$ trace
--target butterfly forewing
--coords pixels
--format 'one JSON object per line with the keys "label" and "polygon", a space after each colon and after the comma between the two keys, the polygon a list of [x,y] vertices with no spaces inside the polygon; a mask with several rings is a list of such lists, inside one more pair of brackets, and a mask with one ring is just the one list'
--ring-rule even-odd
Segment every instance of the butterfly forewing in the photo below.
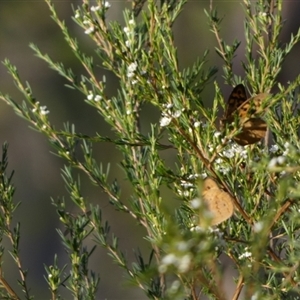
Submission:
{"label": "butterfly forewing", "polygon": [[238,84],[233,90],[229,97],[225,117],[227,119],[245,102],[247,101],[246,91],[244,86],[242,84]]}

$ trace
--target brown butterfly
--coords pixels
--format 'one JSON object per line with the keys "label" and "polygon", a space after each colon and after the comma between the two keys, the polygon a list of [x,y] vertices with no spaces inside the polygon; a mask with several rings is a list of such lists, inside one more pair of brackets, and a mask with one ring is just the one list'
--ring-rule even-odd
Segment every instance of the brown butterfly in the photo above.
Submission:
{"label": "brown butterfly", "polygon": [[259,117],[254,116],[263,111],[261,104],[263,100],[267,98],[270,95],[266,93],[261,93],[251,98],[247,99],[246,92],[244,85],[240,84],[235,87],[230,95],[225,116],[221,121],[223,125],[228,124],[232,124],[237,117],[242,128],[242,132],[232,138],[239,144],[242,145],[246,145],[255,143],[259,141],[264,138],[267,130],[267,125],[264,120]]}
{"label": "brown butterfly", "polygon": [[204,185],[202,193],[203,200],[207,205],[209,211],[213,214],[213,218],[211,224],[212,225],[216,225],[223,222],[228,219],[233,215],[234,209],[233,201],[231,196],[226,192],[220,188],[214,180],[210,178],[206,178],[204,181]]}

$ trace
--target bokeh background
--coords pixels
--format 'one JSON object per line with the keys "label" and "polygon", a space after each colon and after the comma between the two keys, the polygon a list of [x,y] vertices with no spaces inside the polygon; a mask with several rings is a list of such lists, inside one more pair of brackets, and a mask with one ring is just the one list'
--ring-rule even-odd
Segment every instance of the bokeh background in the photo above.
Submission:
{"label": "bokeh background", "polygon": [[[13,222],[21,222],[21,256],[24,268],[28,269],[28,282],[35,299],[49,299],[50,295],[44,277],[44,264],[48,265],[52,264],[54,255],[58,254],[60,267],[67,263],[66,256],[55,228],[62,228],[50,199],[68,195],[59,171],[64,165],[64,161],[51,153],[51,147],[45,137],[29,128],[29,124],[14,114],[11,108],[0,101],[0,143],[7,141],[9,145],[9,171],[15,170],[14,183],[16,187],[15,202],[23,202],[16,212]],[[17,66],[22,80],[29,82],[38,101],[50,109],[50,121],[58,128],[62,128],[64,122],[75,123],[78,132],[93,134],[94,130],[108,137],[112,134],[110,129],[93,109],[84,103],[84,96],[64,86],[67,82],[36,57],[28,45],[31,41],[57,61],[62,61],[66,67],[71,67],[78,75],[83,70],[69,50],[58,27],[52,20],[47,6],[43,0],[33,1],[0,0],[0,61],[8,58]],[[215,52],[216,41],[208,27],[204,9],[209,7],[209,0],[192,0],[187,3],[174,27],[175,41],[178,48],[179,62],[181,68],[190,66],[206,49],[210,49],[208,67],[214,65],[219,66],[219,72],[216,78],[226,96],[230,93],[231,87],[225,86],[222,76],[222,62]],[[143,253],[149,252],[148,245],[140,239],[144,233],[129,216],[115,212],[99,189],[92,186],[82,173],[83,193],[94,203],[98,203],[102,209],[105,220],[110,220],[111,229],[120,239],[120,245],[131,262],[134,258],[133,248],[139,247]],[[131,286],[126,281],[127,277],[112,263],[110,257],[98,246],[93,259],[93,269],[100,273],[101,279],[99,288],[98,299],[147,299],[139,289]],[[217,5],[220,16],[224,16],[221,35],[228,44],[237,38],[242,41],[233,67],[237,75],[244,76],[240,61],[244,59],[243,14],[242,1],[225,1],[214,1]],[[80,41],[84,49],[89,53],[93,53],[93,46],[89,39],[71,19],[72,13],[71,5],[78,6],[81,1],[55,0],[54,4],[61,19],[64,19],[70,30]],[[96,156],[105,165],[111,163],[112,179],[117,178],[125,188],[123,195],[125,200],[129,193],[119,164],[121,157],[111,144],[102,144],[96,150]],[[288,41],[292,33],[296,33],[300,25],[300,1],[284,1],[284,16],[286,20],[281,37],[283,43]],[[296,46],[284,64],[279,80],[283,85],[294,78],[300,73],[300,45]],[[3,65],[0,65],[0,90],[11,95],[17,101],[23,100],[17,90]],[[126,7],[130,7],[130,2],[110,0],[111,6],[108,13],[108,20],[116,20],[124,24],[122,11]],[[15,283],[18,275],[15,265],[6,250],[4,261],[5,277],[13,287],[19,290]],[[116,94],[117,83],[112,75],[99,68],[99,80],[105,73],[107,80],[110,94]],[[145,129],[152,122],[158,122],[159,115],[150,110],[144,112]],[[209,104],[213,98],[212,89],[206,89],[201,96]],[[64,294],[65,300],[71,297]]]}

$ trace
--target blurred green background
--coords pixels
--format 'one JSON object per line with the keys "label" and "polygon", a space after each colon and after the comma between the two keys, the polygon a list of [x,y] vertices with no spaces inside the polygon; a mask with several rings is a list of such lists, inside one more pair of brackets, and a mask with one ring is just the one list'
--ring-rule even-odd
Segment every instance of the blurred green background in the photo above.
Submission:
{"label": "blurred green background", "polygon": [[[15,202],[23,202],[15,214],[14,223],[21,222],[21,256],[24,268],[28,269],[28,282],[35,299],[49,299],[50,295],[44,277],[45,273],[43,264],[49,265],[53,263],[53,257],[57,253],[59,258],[58,262],[61,267],[68,261],[55,228],[62,228],[54,208],[51,204],[50,197],[64,196],[68,199],[60,171],[64,164],[62,160],[53,155],[48,142],[44,136],[30,129],[28,123],[16,116],[10,107],[0,101],[0,142],[9,141],[9,170],[15,170],[14,181],[16,187]],[[71,67],[78,75],[83,70],[69,50],[59,29],[50,17],[47,5],[42,1],[0,1],[0,61],[8,58],[17,66],[22,80],[29,82],[38,101],[50,109],[49,119],[58,128],[62,128],[64,122],[75,123],[77,132],[92,134],[96,131],[106,136],[112,135],[111,130],[94,110],[84,103],[83,95],[64,86],[67,82],[36,57],[28,46],[30,42],[36,44],[44,53],[48,53],[55,61],[62,61],[66,67]],[[216,79],[221,87],[225,97],[230,93],[231,87],[225,86],[222,76],[221,60],[214,51],[217,42],[207,26],[208,21],[204,13],[204,8],[208,9],[209,1],[194,0],[187,3],[174,27],[175,41],[178,48],[179,62],[181,68],[190,66],[206,49],[210,49],[209,61],[207,67],[215,64],[220,68]],[[145,232],[128,216],[114,211],[101,191],[90,184],[88,180],[81,173],[83,192],[93,203],[98,203],[103,211],[104,220],[110,220],[111,229],[120,239],[120,245],[130,261],[134,259],[133,248],[139,247],[143,253],[149,253],[149,247],[141,238]],[[101,279],[99,288],[98,299],[147,299],[139,289],[126,285],[126,277],[111,261],[105,251],[98,247],[92,261],[93,270],[100,273]],[[242,1],[215,1],[220,15],[224,17],[221,35],[228,44],[237,38],[242,41],[234,66],[235,73],[244,77],[240,61],[244,59],[243,15]],[[111,162],[111,179],[117,178],[125,189],[122,195],[125,201],[130,192],[124,181],[124,176],[119,165],[121,157],[111,144],[101,144],[95,150],[96,157],[105,165]],[[89,39],[71,19],[72,13],[71,3],[76,7],[81,1],[61,1],[55,0],[54,4],[61,19],[65,20],[71,31],[82,42],[82,48],[93,54],[93,46]],[[284,1],[284,17],[286,21],[281,38],[283,43],[289,40],[291,33],[296,33],[300,25],[299,13],[300,9],[300,1]],[[298,75],[300,70],[300,47],[298,44],[286,61],[279,79],[284,85]],[[17,102],[23,100],[14,85],[5,68],[0,65],[0,90],[11,95]],[[108,1],[112,4],[108,12],[108,20],[116,20],[124,24],[122,10],[131,4],[126,1]],[[6,250],[4,261],[5,277],[13,287],[19,290],[16,284],[17,270]],[[104,74],[107,79],[110,94],[115,96],[117,83],[114,77],[106,71],[99,69],[99,81]],[[144,127],[148,128],[150,122],[158,122],[159,115],[150,110],[143,113]],[[209,103],[213,100],[212,89],[206,89],[201,97]],[[72,298],[63,293],[66,300]],[[70,209],[75,208],[71,203]]]}

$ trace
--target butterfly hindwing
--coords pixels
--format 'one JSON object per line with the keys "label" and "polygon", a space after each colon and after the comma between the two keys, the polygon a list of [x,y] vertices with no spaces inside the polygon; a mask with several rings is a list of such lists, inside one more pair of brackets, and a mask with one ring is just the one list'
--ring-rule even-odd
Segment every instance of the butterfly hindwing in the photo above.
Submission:
{"label": "butterfly hindwing", "polygon": [[225,221],[233,215],[234,211],[234,206],[232,197],[226,192],[218,187],[217,183],[211,178],[206,178],[204,181],[204,188],[202,194],[203,199],[206,204],[208,209],[211,213],[213,217],[212,222],[211,220],[211,225],[216,225]]}

